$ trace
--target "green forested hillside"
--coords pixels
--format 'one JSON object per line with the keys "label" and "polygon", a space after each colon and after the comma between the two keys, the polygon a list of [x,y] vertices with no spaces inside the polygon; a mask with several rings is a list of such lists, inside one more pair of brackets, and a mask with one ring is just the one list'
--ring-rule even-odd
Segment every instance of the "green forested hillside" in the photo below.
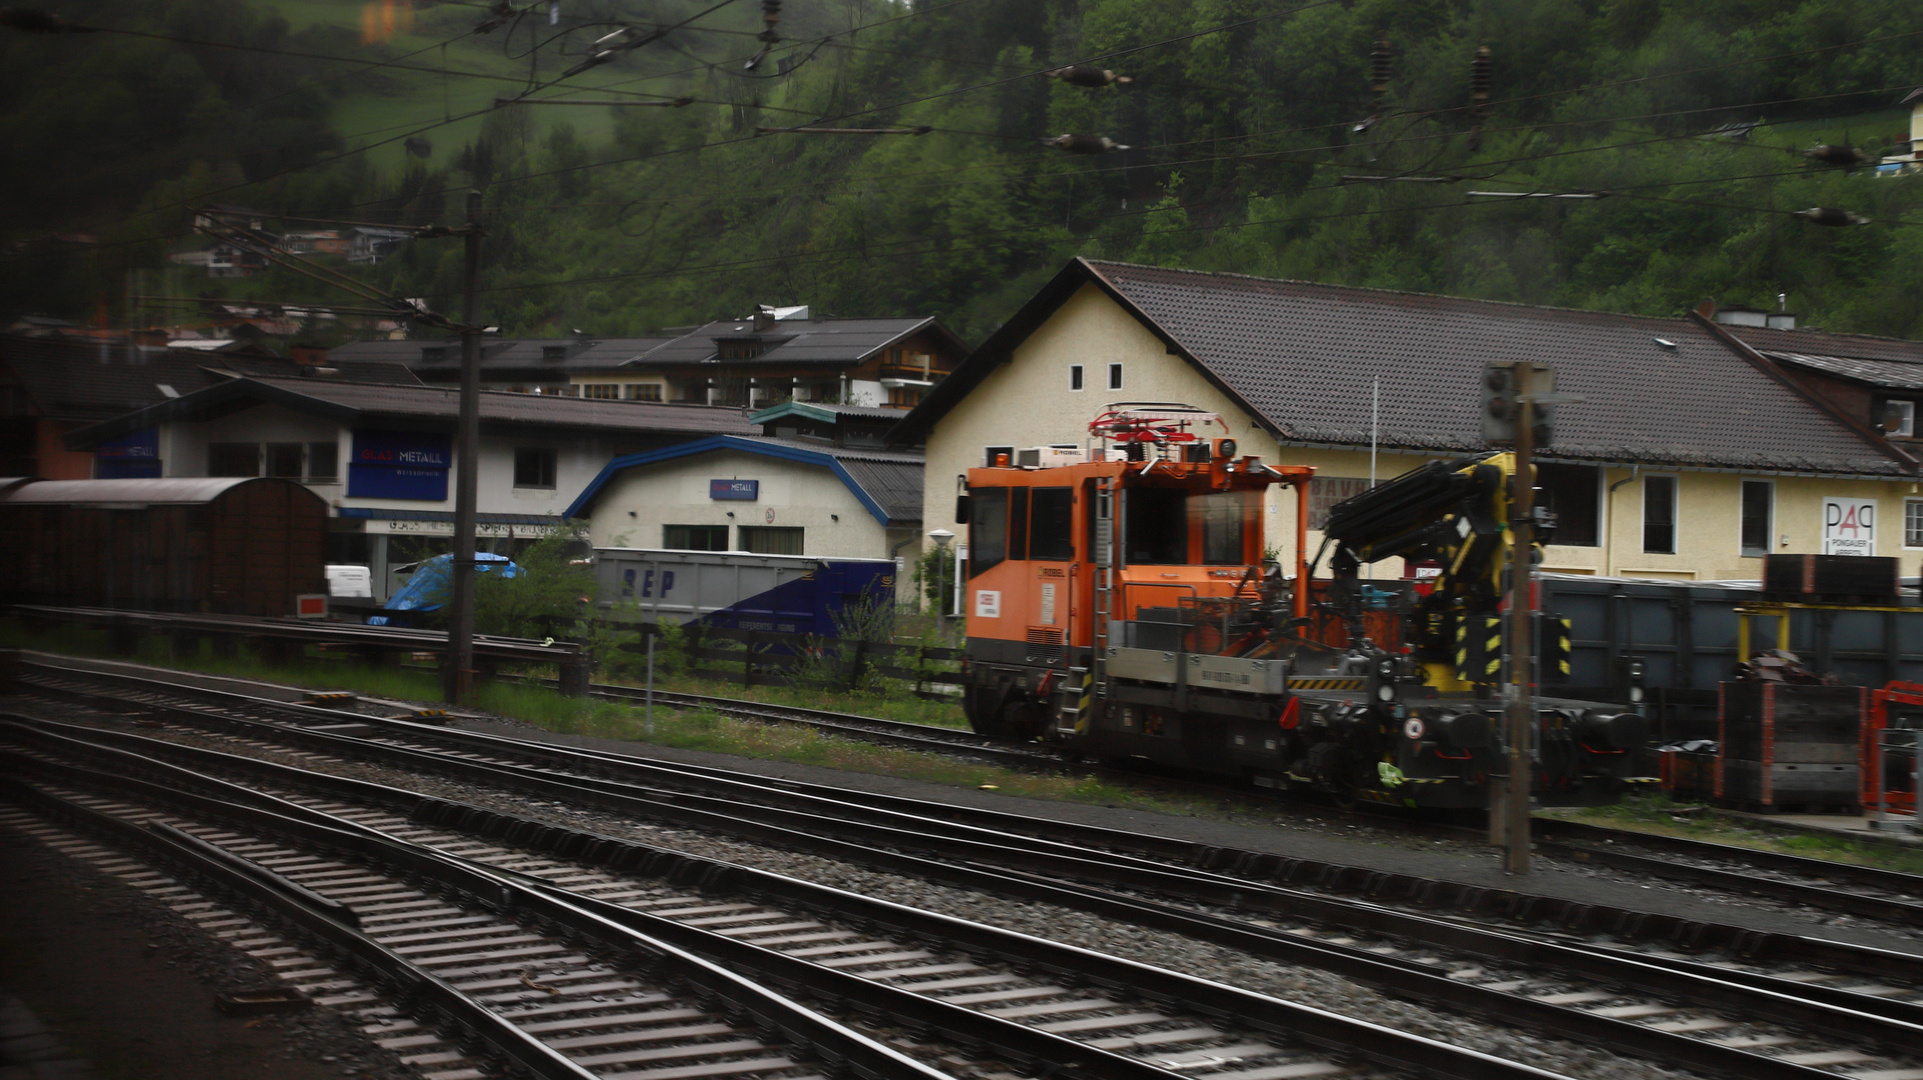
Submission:
{"label": "green forested hillside", "polygon": [[[46,152],[61,168],[8,177],[8,206],[35,206],[35,229],[88,227],[124,243],[62,273],[21,278],[22,257],[0,269],[7,306],[87,311],[121,291],[122,258],[153,264],[183,229],[179,210],[129,219],[125,211],[259,178],[219,199],[319,219],[419,222],[446,219],[471,185],[486,192],[488,319],[514,332],[637,333],[779,303],[844,314],[931,312],[978,339],[1071,254],[1551,304],[1670,314],[1703,299],[1773,306],[1779,292],[1810,324],[1923,337],[1923,179],[1815,163],[1800,152],[1817,143],[1854,145],[1876,159],[1909,135],[1906,95],[1923,81],[1923,6],[1903,0],[1310,0],[972,0],[900,4],[871,0],[788,0],[773,54],[748,72],[761,8],[743,0],[543,94],[595,98],[626,91],[697,98],[682,109],[510,107],[428,134],[438,149],[425,159],[380,151],[296,167],[381,138],[381,102],[355,79],[346,89],[280,88],[277,64],[237,82],[182,46],[137,42],[152,87],[177,86],[168,66],[194,61],[208,84],[182,102],[149,101],[121,61],[56,64],[22,50],[74,49],[82,40],[0,38],[0,90],[10,153]],[[421,241],[366,275],[383,289],[456,311],[459,243]],[[291,32],[258,3],[229,28],[322,52],[352,51],[319,22]],[[701,10],[563,0],[564,18],[652,26]],[[408,49],[467,31],[486,5],[420,5]],[[1133,80],[1090,90],[1032,73],[1091,58]],[[755,128],[813,123],[842,127],[930,125],[923,136],[755,134]],[[281,272],[255,281],[190,283],[281,299],[326,298]],[[1061,133],[1105,136],[1132,149],[1080,157],[1041,144]],[[1818,205],[1851,211],[1872,223],[1828,229],[1791,214]],[[1381,37],[1393,50],[1386,93],[1371,93],[1371,50]],[[1488,103],[1471,110],[1471,58],[1488,46]],[[452,75],[466,102],[516,88]],[[1595,200],[1469,196],[1470,192],[1603,193]],[[144,17],[105,1],[81,6],[101,21]],[[221,110],[284,93],[237,124]],[[597,31],[548,45],[578,50],[545,70],[556,75]],[[161,117],[129,120],[128,102]]]}

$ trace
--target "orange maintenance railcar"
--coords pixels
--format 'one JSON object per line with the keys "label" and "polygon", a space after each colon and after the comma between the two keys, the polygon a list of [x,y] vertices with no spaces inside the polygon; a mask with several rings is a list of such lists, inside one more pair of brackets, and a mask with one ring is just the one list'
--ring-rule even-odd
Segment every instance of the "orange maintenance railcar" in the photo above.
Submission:
{"label": "orange maintenance railcar", "polygon": [[[1050,742],[1073,754],[1147,760],[1239,776],[1257,783],[1414,806],[1482,806],[1500,758],[1500,643],[1490,644],[1505,566],[1534,549],[1512,543],[1502,491],[1512,458],[1492,454],[1424,467],[1332,508],[1333,577],[1314,588],[1305,548],[1311,468],[1272,464],[1242,453],[1214,414],[1171,402],[1110,404],[1091,425],[1088,446],[1023,448],[966,474],[956,517],[967,524],[965,711],[977,731],[999,737]],[[1535,789],[1554,801],[1605,802],[1622,792],[1642,730],[1641,718],[1611,703],[1544,701],[1537,736]],[[1360,582],[1357,566],[1391,556],[1443,568],[1426,595]],[[1294,501],[1294,536],[1287,552],[1272,550],[1264,530],[1271,488]],[[1345,640],[1325,643],[1306,628],[1334,624]],[[1392,641],[1370,636],[1386,625],[1397,631]]]}

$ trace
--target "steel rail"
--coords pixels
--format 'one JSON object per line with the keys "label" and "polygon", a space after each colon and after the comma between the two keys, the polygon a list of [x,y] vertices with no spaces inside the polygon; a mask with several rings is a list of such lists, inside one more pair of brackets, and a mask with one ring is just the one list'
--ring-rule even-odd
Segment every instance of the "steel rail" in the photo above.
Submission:
{"label": "steel rail", "polygon": [[[1603,861],[1582,856],[1619,856],[1627,853],[1593,847],[1598,842],[1635,846],[1710,860],[1741,863],[1811,878],[1843,882],[1909,896],[1923,897],[1923,875],[1751,848],[1710,841],[1539,817],[1536,826],[1540,834],[1575,842],[1556,845],[1577,861]],[[1899,921],[1923,921],[1923,904],[1897,900],[1882,901],[1865,897],[1865,905],[1887,904],[1886,912],[1867,907],[1861,914]],[[1736,888],[1731,878],[1769,888],[1782,883],[1703,868],[1710,875],[1695,880]],[[1675,869],[1678,864],[1648,859],[1622,865],[1658,874],[1653,864]],[[1810,902],[1803,894],[1793,890],[1780,897],[1798,902]],[[1682,872],[1694,873],[1696,868],[1684,866]]]}
{"label": "steel rail", "polygon": [[[1357,949],[1299,939],[1288,934],[1135,898],[1068,888],[1061,883],[1032,876],[962,868],[883,853],[897,869],[927,877],[956,879],[967,887],[1022,894],[1151,927],[1183,933],[1287,962],[1307,963],[1457,1009],[1510,1022],[1523,1023],[1662,1060],[1678,1061],[1733,1076],[1780,1077],[1812,1075],[1803,1067],[1634,1024],[1455,981],[1414,963],[1392,961]],[[1552,966],[1664,996],[1790,1024],[1839,1032],[1882,1045],[1908,1048],[1923,1040],[1923,1008],[1828,991],[1835,1003],[1812,1004],[1802,985],[1760,976],[1736,980],[1639,962],[1622,956],[1598,957],[1591,951],[1525,940],[1410,915],[1373,928],[1512,962]],[[625,857],[610,851],[637,846],[423,797],[411,812],[413,819],[493,836],[521,833],[521,842],[563,853],[598,852],[587,861],[618,862]],[[1875,1002],[1888,1022],[1868,1020],[1847,1005]],[[269,771],[297,784],[301,770],[275,764]],[[188,757],[228,757],[216,751],[188,748]],[[153,740],[123,734],[109,740],[151,745]],[[367,785],[390,802],[396,789]],[[733,866],[725,874],[772,877]],[[1410,934],[1411,924],[1430,922],[1427,934]],[[875,859],[871,848],[852,853],[865,862]],[[1327,909],[1340,903],[1317,898],[1313,903]],[[711,866],[699,879],[709,881],[717,876]],[[239,758],[250,767],[261,767],[255,759]],[[773,891],[764,881],[752,891]],[[685,865],[693,856],[672,856]],[[902,916],[882,915],[891,924]]]}
{"label": "steel rail", "polygon": [[[1353,1019],[1099,953],[750,869],[568,829],[539,825],[527,832],[555,848],[595,852],[595,860],[616,866],[646,861],[650,872],[717,888],[796,895],[813,907],[835,909],[974,952],[995,953],[1014,963],[1073,975],[1103,986],[1124,987],[1150,998],[1395,1067],[1458,1080],[1550,1080],[1556,1074]],[[458,868],[477,870],[481,881],[552,896],[556,903],[641,930],[653,943],[667,942],[733,969],[755,971],[761,978],[913,1020],[971,1044],[994,1046],[1024,1066],[1044,1065],[1062,1076],[1167,1078],[1170,1071],[1044,1032],[777,953],[753,944],[555,888],[525,875],[485,868],[209,775],[149,760],[132,751],[94,746],[115,770],[162,768],[166,782],[43,762],[64,778],[229,811],[243,809],[275,819],[279,830],[316,842],[311,832],[363,834],[360,846],[412,848]],[[487,814],[510,833],[533,822],[419,795],[415,821]],[[79,729],[66,733],[45,730],[59,725],[29,721],[10,726],[15,735],[31,730],[48,745],[70,752],[88,749]],[[258,768],[297,784],[307,777],[303,770],[197,748],[185,749]],[[474,895],[477,885],[416,859],[391,859]],[[525,907],[525,900],[503,887],[491,906]],[[1800,1080],[1823,1074],[1805,1071],[1750,1074]],[[181,785],[215,788],[219,797],[186,793]],[[366,782],[336,777],[336,792]],[[284,817],[260,808],[277,804],[295,812]],[[366,783],[378,798],[399,790]]]}
{"label": "steel rail", "polygon": [[[830,1064],[871,1080],[953,1079],[762,986],[750,978],[649,932],[664,929],[681,938],[705,934],[652,916],[614,920],[595,903],[442,853],[398,841],[362,826],[286,802],[301,813],[289,816],[140,779],[34,759],[31,768],[69,782],[108,788],[230,820],[378,864],[396,866],[498,913],[553,923],[639,954],[645,965],[696,986],[767,1029],[818,1052]],[[398,956],[327,909],[310,906],[306,891],[268,869],[164,827],[154,831],[201,874],[247,893],[400,986],[402,1000],[426,998],[479,1033],[499,1053],[541,1078],[589,1080],[597,1075],[565,1057],[434,974]],[[142,829],[19,782],[0,777],[16,796],[30,790],[29,798],[43,807],[58,801],[74,808],[68,817],[120,821],[111,831],[125,840]],[[1167,1076],[1125,1071],[1084,1073],[1093,1076]],[[241,791],[208,776],[198,781]]]}
{"label": "steel rail", "polygon": [[[1571,931],[1600,930],[1631,938],[1667,937],[1688,948],[1726,947],[1751,958],[1810,963],[1874,977],[1903,972],[1923,983],[1923,958],[1804,936],[1752,931],[1734,926],[1357,867],[1219,847],[1176,839],[943,803],[935,803],[649,759],[397,721],[186,686],[180,691],[255,706],[310,721],[326,718],[346,731],[356,725],[509,757],[518,756],[549,769],[564,769],[571,779],[550,788],[552,776],[499,773],[493,782],[536,784],[553,797],[581,799],[592,793],[618,801],[629,795],[660,799],[605,776],[616,769],[683,793],[672,806],[702,797],[703,785],[716,785],[744,828],[748,806],[768,806],[767,815],[793,810],[812,815],[810,828],[847,829],[833,815],[861,809],[883,821],[898,816],[925,846],[979,836],[993,847],[1013,834],[1057,845],[1071,858],[1097,848],[1239,875],[1219,879],[1240,884],[1307,883],[1334,892],[1356,892],[1373,899],[1558,924]],[[325,752],[389,755],[406,768],[451,768],[446,758],[358,740],[334,741],[335,732],[277,730],[281,737],[310,739]],[[1117,868],[1135,859],[1110,855],[1098,865]],[[113,673],[110,681],[154,682]],[[190,711],[180,712],[190,722],[198,722]],[[1160,862],[1143,865],[1166,872]]]}

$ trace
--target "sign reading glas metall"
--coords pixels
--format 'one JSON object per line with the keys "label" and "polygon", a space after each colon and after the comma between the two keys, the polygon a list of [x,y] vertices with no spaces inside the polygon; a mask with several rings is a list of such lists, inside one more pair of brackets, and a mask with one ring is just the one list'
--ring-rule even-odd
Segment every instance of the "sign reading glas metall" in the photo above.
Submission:
{"label": "sign reading glas metall", "polygon": [[1824,497],[1823,502],[1823,555],[1875,556],[1876,499]]}
{"label": "sign reading glas metall", "polygon": [[710,479],[710,500],[754,501],[758,499],[758,480],[723,479]]}
{"label": "sign reading glas metall", "polygon": [[348,479],[348,495],[352,497],[439,501],[446,501],[448,475],[452,459],[452,437],[442,434],[370,430],[354,432]]}

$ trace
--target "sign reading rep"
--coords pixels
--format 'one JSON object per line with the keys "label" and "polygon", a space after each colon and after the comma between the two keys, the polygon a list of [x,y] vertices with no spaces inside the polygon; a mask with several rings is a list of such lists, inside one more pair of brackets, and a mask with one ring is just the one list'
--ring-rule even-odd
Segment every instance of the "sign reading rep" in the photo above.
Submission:
{"label": "sign reading rep", "polygon": [[754,501],[758,499],[758,480],[722,479],[710,479],[710,500]]}
{"label": "sign reading rep", "polygon": [[1824,497],[1823,502],[1823,554],[1834,555],[1873,556],[1875,552],[1876,499]]}
{"label": "sign reading rep", "polygon": [[452,458],[451,437],[443,434],[372,430],[354,432],[348,479],[349,497],[442,501],[447,500],[447,480]]}

